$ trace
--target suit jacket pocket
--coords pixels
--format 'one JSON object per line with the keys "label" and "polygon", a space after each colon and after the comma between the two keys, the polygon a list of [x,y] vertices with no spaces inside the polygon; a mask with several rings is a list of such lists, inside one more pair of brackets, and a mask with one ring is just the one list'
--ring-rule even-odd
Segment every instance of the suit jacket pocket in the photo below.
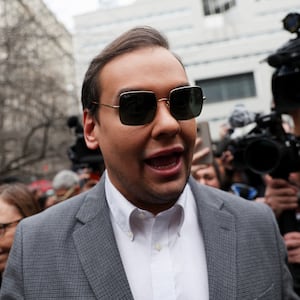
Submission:
{"label": "suit jacket pocket", "polygon": [[256,300],[272,300],[276,299],[274,295],[274,283],[273,283],[259,295],[255,298],[253,299]]}

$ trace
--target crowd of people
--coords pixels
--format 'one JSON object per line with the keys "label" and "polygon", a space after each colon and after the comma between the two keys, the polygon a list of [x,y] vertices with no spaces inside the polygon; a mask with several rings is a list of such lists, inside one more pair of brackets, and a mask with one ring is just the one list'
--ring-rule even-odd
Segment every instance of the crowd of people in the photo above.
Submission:
{"label": "crowd of people", "polygon": [[[299,299],[300,287],[298,266],[300,262],[300,229],[283,233],[279,220],[285,211],[294,211],[297,220],[300,183],[298,172],[292,172],[288,178],[272,178],[271,174],[258,175],[234,168],[234,154],[227,150],[213,160],[211,164],[199,164],[199,160],[213,149],[196,150],[201,142],[201,137],[196,138],[196,118],[201,114],[203,95],[200,87],[190,85],[182,63],[179,58],[170,51],[167,39],[158,31],[150,27],[137,27],[126,32],[111,43],[92,61],[86,73],[82,89],[83,125],[85,140],[89,149],[101,149],[105,164],[105,172],[97,177],[87,176],[86,172],[76,173],[70,170],[62,170],[53,178],[50,189],[41,195],[34,189],[19,183],[2,184],[0,190],[0,270],[3,277],[0,299],[201,299],[205,300],[248,299]],[[292,112],[295,135],[300,136],[299,112]]]}

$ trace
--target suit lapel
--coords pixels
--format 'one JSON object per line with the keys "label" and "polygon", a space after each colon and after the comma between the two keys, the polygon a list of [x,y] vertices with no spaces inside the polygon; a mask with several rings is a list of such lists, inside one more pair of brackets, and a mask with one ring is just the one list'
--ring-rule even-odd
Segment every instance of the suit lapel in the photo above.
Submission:
{"label": "suit lapel", "polygon": [[77,215],[78,220],[84,225],[79,225],[73,234],[74,243],[81,263],[90,285],[98,299],[133,299],[119,253],[117,247],[109,215],[109,210],[105,200],[104,185],[104,178],[100,183],[87,197],[84,204]]}
{"label": "suit lapel", "polygon": [[[109,215],[109,210],[105,200],[104,185],[104,177],[101,181],[86,198],[84,203],[77,215],[80,224],[73,234],[75,246],[84,271],[97,299],[133,299],[119,253],[117,247]],[[223,201],[218,198],[218,194],[207,190],[205,187],[200,187],[192,178],[189,182],[195,197],[198,208],[198,212],[199,222],[203,233],[207,263],[210,299],[214,299],[231,300],[236,298],[237,281],[236,274],[236,233],[234,220],[234,216],[227,211],[223,209]]]}
{"label": "suit lapel", "polygon": [[210,299],[214,299],[231,300],[236,298],[237,283],[236,272],[236,234],[234,216],[224,209],[223,202],[219,197],[217,193],[213,193],[207,190],[206,187],[201,187],[192,180],[189,180],[195,197],[198,208],[198,213],[200,225],[203,233],[206,255],[208,272],[209,290]]}

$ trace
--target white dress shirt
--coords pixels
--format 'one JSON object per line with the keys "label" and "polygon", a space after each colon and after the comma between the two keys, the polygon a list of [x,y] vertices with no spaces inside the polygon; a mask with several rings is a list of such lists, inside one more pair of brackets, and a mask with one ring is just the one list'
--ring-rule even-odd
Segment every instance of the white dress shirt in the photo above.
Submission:
{"label": "white dress shirt", "polygon": [[139,300],[189,300],[198,299],[209,300],[208,285],[208,280],[206,258],[202,234],[198,221],[195,200],[188,184],[177,202],[173,207],[156,215],[136,207],[126,200],[112,184],[106,171],[105,191],[110,211],[113,228],[121,257],[127,277],[134,299]]}

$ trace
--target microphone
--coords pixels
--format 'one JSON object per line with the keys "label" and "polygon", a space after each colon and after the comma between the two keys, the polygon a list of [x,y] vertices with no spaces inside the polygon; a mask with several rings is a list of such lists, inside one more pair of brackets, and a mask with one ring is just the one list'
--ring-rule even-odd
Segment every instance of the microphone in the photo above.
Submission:
{"label": "microphone", "polygon": [[240,128],[245,126],[251,123],[255,122],[257,114],[252,112],[249,112],[246,108],[244,104],[236,104],[229,118],[229,123],[232,128]]}
{"label": "microphone", "polygon": [[78,117],[76,116],[70,116],[67,121],[67,126],[70,128],[75,128],[75,132],[76,134],[80,134],[83,133],[83,128],[80,122]]}
{"label": "microphone", "polygon": [[79,121],[78,117],[73,115],[74,116],[70,116],[67,121],[67,124],[69,128],[72,128],[78,126],[79,122]]}

